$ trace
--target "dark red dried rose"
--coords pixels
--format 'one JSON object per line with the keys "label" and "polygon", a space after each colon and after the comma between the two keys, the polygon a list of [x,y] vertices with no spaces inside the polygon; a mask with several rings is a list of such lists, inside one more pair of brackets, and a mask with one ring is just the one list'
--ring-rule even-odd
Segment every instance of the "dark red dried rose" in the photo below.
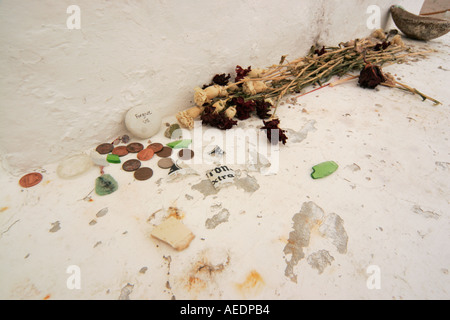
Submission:
{"label": "dark red dried rose", "polygon": [[256,112],[259,118],[262,119],[268,119],[271,115],[268,113],[271,111],[272,105],[271,103],[267,102],[262,99],[257,99],[259,100],[254,100],[256,105]]}
{"label": "dark red dried rose", "polygon": [[388,41],[383,41],[382,43],[378,43],[376,46],[375,44],[374,51],[379,51],[384,50],[390,46],[391,44],[392,43]]}
{"label": "dark red dried rose", "polygon": [[[271,143],[280,142],[280,141],[284,144],[286,144],[286,140],[289,138],[285,135],[286,130],[283,130],[278,127],[280,123],[279,119],[274,119],[270,121],[263,121],[264,125],[265,126],[260,129],[265,130],[266,130],[267,137],[268,139]],[[275,139],[278,138],[278,141],[273,141],[273,139]]]}
{"label": "dark red dried rose", "polygon": [[226,116],[223,112],[215,113],[215,108],[211,106],[206,106],[201,116],[202,124],[208,125],[214,127],[215,127],[221,130],[226,130],[231,129],[235,124],[236,126],[237,122],[227,117]]}
{"label": "dark red dried rose", "polygon": [[320,56],[326,53],[325,47],[323,46],[321,50],[316,49],[314,52],[316,54],[319,56]]}
{"label": "dark red dried rose", "polygon": [[362,88],[368,88],[373,89],[381,83],[385,81],[386,81],[386,79],[382,72],[381,68],[378,66],[368,63],[363,69],[360,74],[359,79],[359,83]]}
{"label": "dark red dried rose", "polygon": [[226,75],[227,74],[216,74],[213,78],[213,83],[222,86],[226,86],[228,83],[231,76],[230,74]]}
{"label": "dark red dried rose", "polygon": [[235,82],[241,81],[243,78],[247,76],[247,74],[251,71],[251,67],[250,65],[247,69],[243,69],[241,66],[237,65],[235,69],[236,75]]}
{"label": "dark red dried rose", "polygon": [[245,120],[251,117],[251,113],[255,111],[256,104],[254,100],[251,100],[245,101],[243,97],[231,98],[230,105],[235,105],[236,107],[236,117],[240,120]]}

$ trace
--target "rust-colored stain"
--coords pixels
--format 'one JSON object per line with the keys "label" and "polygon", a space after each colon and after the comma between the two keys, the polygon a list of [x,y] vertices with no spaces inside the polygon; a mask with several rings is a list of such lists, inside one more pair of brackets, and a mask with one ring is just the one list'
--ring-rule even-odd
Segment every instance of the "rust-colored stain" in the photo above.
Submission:
{"label": "rust-colored stain", "polygon": [[51,295],[50,294],[46,295],[43,299],[43,300],[47,300],[50,299]]}
{"label": "rust-colored stain", "polygon": [[236,286],[239,290],[245,296],[252,293],[255,294],[259,293],[262,288],[265,284],[265,283],[262,277],[257,271],[253,270],[247,275],[247,276],[244,282],[240,283],[241,284],[236,284]]}
{"label": "rust-colored stain", "polygon": [[183,219],[185,215],[183,215],[185,214],[176,207],[169,207],[168,210],[168,217],[174,216],[173,217],[179,220]]}
{"label": "rust-colored stain", "polygon": [[87,201],[92,202],[94,201],[94,200],[92,198]]}
{"label": "rust-colored stain", "polygon": [[5,211],[10,208],[6,206],[7,207],[4,207],[0,208],[0,213]]}
{"label": "rust-colored stain", "polygon": [[194,276],[190,276],[188,281],[187,286],[189,291],[195,290],[198,291],[205,289],[207,285],[206,281]]}

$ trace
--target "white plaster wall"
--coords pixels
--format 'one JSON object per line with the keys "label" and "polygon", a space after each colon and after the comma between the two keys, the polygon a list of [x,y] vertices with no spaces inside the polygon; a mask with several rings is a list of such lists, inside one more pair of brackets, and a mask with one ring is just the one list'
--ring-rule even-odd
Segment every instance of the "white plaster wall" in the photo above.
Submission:
{"label": "white plaster wall", "polygon": [[[378,4],[382,10],[382,27],[388,24],[387,14],[390,4],[400,4],[410,11],[418,13],[424,1],[357,0],[349,1],[324,0],[314,1],[285,0],[281,1],[261,0],[194,1],[134,0],[123,1],[53,0],[2,0],[0,4],[0,151],[4,167],[17,174],[57,161],[71,154],[86,150],[100,143],[113,140],[126,132],[123,121],[126,111],[136,105],[151,105],[155,111],[167,116],[191,105],[193,87],[209,82],[214,73],[231,73],[236,65],[263,67],[278,62],[281,55],[288,54],[293,58],[304,55],[313,43],[332,45],[368,34],[366,9],[369,5]],[[77,4],[81,10],[81,30],[69,30],[66,25],[68,5]]]}

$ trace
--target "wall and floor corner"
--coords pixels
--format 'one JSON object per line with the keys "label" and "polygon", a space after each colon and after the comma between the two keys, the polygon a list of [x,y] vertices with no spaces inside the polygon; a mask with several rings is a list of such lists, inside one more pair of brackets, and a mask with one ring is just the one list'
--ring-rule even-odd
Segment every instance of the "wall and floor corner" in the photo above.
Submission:
{"label": "wall and floor corner", "polygon": [[[392,27],[388,14],[389,5],[400,4],[413,13],[419,13],[423,1],[358,0],[350,1],[309,1],[287,0],[277,2],[265,0],[255,1],[130,1],[126,2],[98,1],[26,1],[6,0],[0,2],[0,66],[2,76],[0,82],[0,151],[3,167],[12,173],[19,174],[60,160],[69,155],[82,151],[126,133],[123,121],[125,113],[132,107],[139,105],[151,105],[154,111],[169,115],[190,106],[194,87],[208,82],[213,74],[233,71],[235,65],[263,67],[278,62],[282,54],[297,57],[304,55],[313,43],[335,45],[342,41],[367,35],[367,7],[378,4],[382,11],[382,27]],[[68,29],[66,22],[69,16],[67,9],[71,4],[80,7],[80,29]]]}

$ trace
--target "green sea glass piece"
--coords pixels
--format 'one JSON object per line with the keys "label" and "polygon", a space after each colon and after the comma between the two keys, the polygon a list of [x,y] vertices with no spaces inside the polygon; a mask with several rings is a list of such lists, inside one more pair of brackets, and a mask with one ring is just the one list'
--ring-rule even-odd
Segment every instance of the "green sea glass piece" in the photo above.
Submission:
{"label": "green sea glass piece", "polygon": [[121,163],[120,157],[118,155],[112,154],[108,154],[106,160],[111,163]]}
{"label": "green sea glass piece", "polygon": [[328,161],[319,164],[313,167],[313,171],[310,176],[314,179],[320,179],[328,176],[335,172],[338,168],[340,166],[333,161]]}
{"label": "green sea glass piece", "polygon": [[[180,125],[176,123],[175,124],[171,124],[166,130],[164,136],[170,139],[180,139],[182,138],[181,129]],[[176,130],[180,130],[177,134],[173,135]]]}
{"label": "green sea glass piece", "polygon": [[101,195],[99,196],[107,195],[112,193],[118,189],[118,184],[117,182],[111,175],[107,174],[102,174],[104,175],[100,176],[96,179],[95,186],[95,190],[96,194]]}
{"label": "green sea glass piece", "polygon": [[190,139],[185,139],[183,140],[179,140],[168,143],[167,146],[172,147],[170,148],[176,149],[187,148],[192,142],[192,140]]}

